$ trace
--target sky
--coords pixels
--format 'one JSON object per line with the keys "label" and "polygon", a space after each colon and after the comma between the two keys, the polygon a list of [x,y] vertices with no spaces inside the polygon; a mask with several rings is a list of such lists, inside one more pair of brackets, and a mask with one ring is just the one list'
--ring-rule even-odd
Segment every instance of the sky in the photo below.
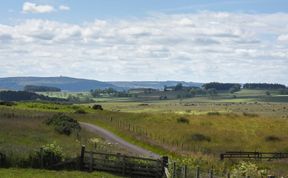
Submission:
{"label": "sky", "polygon": [[95,0],[91,1],[61,0],[14,0],[12,1],[2,1],[0,8],[0,77],[29,76],[66,76],[99,80],[104,81],[150,81],[173,80],[203,82],[260,82],[288,84],[288,0],[144,0]]}

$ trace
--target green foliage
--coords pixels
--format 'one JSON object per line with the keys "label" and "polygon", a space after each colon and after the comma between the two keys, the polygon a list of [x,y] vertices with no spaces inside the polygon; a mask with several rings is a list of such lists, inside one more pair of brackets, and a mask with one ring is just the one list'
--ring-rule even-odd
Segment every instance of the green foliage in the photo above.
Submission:
{"label": "green foliage", "polygon": [[279,92],[280,95],[288,95],[288,89],[281,89]]}
{"label": "green foliage", "polygon": [[190,122],[188,118],[182,116],[182,117],[177,118],[177,122],[180,123],[189,124],[189,122]]}
{"label": "green foliage", "polygon": [[78,109],[76,109],[75,112],[77,114],[86,114],[87,113],[84,109],[80,108]]}
{"label": "green foliage", "polygon": [[180,91],[184,88],[183,87],[182,83],[178,83],[175,87],[175,91]]}
{"label": "green foliage", "polygon": [[64,154],[61,147],[54,142],[54,143],[43,145],[40,150],[36,151],[34,154],[30,155],[30,162],[35,165],[31,165],[34,167],[39,167],[42,160],[44,165],[44,167],[50,166],[57,163],[61,162],[64,158]]}
{"label": "green foliage", "polygon": [[240,84],[234,83],[226,83],[210,82],[212,83],[207,83],[202,86],[203,87],[207,90],[212,89],[223,91],[225,90],[227,91],[233,88],[235,90],[240,90],[241,86]]}
{"label": "green foliage", "polygon": [[219,112],[215,111],[213,112],[208,112],[207,115],[210,116],[219,116],[221,114]]}
{"label": "green foliage", "polygon": [[23,91],[0,91],[0,100],[7,101],[33,101],[37,100],[50,101],[66,101],[65,99],[55,98],[45,96],[34,93]]}
{"label": "green foliage", "polygon": [[97,110],[103,110],[103,107],[102,106],[98,104],[94,104],[92,107],[92,109]]}
{"label": "green foliage", "polygon": [[3,178],[19,178],[17,177],[26,178],[120,178],[122,177],[111,174],[98,171],[92,172],[92,173],[76,171],[55,171],[51,170],[31,169],[23,169],[15,168],[12,168],[8,169],[0,169],[0,177]]}
{"label": "green foliage", "polygon": [[249,176],[255,178],[256,178],[268,175],[267,174],[268,170],[264,169],[260,169],[256,164],[249,162],[245,162],[243,161],[236,165],[235,165],[231,173],[231,177],[236,178],[237,178],[245,176]]}
{"label": "green foliage", "polygon": [[210,88],[207,90],[207,94],[211,96],[212,96],[212,97],[217,95],[217,90],[214,88]]}
{"label": "green foliage", "polygon": [[81,128],[80,125],[77,120],[74,119],[62,113],[60,113],[53,115],[53,116],[45,121],[46,124],[48,125],[52,125],[58,133],[62,134],[69,135],[73,132],[79,132]]}
{"label": "green foliage", "polygon": [[243,112],[243,116],[250,117],[258,117],[258,115],[254,113],[251,113]]}
{"label": "green foliage", "polygon": [[7,106],[14,106],[17,104],[15,102],[7,101],[0,101],[0,105]]}
{"label": "green foliage", "polygon": [[55,87],[43,86],[27,85],[24,87],[24,91],[31,92],[59,92],[62,90],[59,88]]}
{"label": "green foliage", "polygon": [[250,89],[286,89],[286,86],[281,84],[277,84],[261,83],[247,83],[243,85],[243,88]]}

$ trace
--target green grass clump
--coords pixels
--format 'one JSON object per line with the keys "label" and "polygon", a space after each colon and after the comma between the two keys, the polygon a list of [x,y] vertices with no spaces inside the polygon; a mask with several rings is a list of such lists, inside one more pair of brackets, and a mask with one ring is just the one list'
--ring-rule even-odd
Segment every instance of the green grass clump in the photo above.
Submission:
{"label": "green grass clump", "polygon": [[277,142],[281,141],[281,138],[278,137],[273,135],[270,135],[265,137],[265,141],[270,142]]}
{"label": "green grass clump", "polygon": [[193,141],[200,142],[205,141],[210,142],[211,140],[211,138],[210,137],[199,133],[196,133],[192,135],[191,138]]}
{"label": "green grass clump", "polygon": [[177,122],[180,123],[189,124],[189,119],[185,117],[182,116],[182,117],[177,118]]}
{"label": "green grass clump", "polygon": [[210,116],[219,116],[220,114],[221,113],[217,112],[213,111],[215,112],[208,112],[207,115]]}

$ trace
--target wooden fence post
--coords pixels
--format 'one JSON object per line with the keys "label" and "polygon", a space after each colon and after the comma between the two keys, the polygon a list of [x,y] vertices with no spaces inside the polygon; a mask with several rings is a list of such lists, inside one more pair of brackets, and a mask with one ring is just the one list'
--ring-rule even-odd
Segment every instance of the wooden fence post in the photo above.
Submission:
{"label": "wooden fence post", "polygon": [[89,164],[90,162],[89,167],[89,171],[92,172],[93,170],[93,164],[94,160],[93,157],[93,153],[91,150],[90,155],[90,160]]}
{"label": "wooden fence post", "polygon": [[81,148],[80,156],[79,165],[80,170],[83,170],[84,166],[84,159],[85,149],[85,145],[82,145]]}
{"label": "wooden fence post", "polygon": [[269,174],[267,178],[276,178],[276,176],[270,175]]}
{"label": "wooden fence post", "polygon": [[230,172],[227,172],[227,173],[226,177],[229,178],[230,178]]}
{"label": "wooden fence post", "polygon": [[177,167],[176,166],[176,162],[173,162],[173,171],[172,178],[176,178],[176,171]]}
{"label": "wooden fence post", "polygon": [[122,165],[122,175],[125,175],[126,173],[126,160],[125,155],[123,155],[119,154],[120,158],[120,161]]}
{"label": "wooden fence post", "polygon": [[40,149],[40,166],[42,170],[44,167],[44,154],[42,146]]}
{"label": "wooden fence post", "polygon": [[209,172],[209,178],[213,178],[214,174],[213,176],[213,167]]}
{"label": "wooden fence post", "polygon": [[187,165],[185,165],[184,168],[183,172],[184,170],[184,178],[187,178]]}
{"label": "wooden fence post", "polygon": [[196,171],[196,178],[200,178],[200,168],[201,167],[197,166]]}

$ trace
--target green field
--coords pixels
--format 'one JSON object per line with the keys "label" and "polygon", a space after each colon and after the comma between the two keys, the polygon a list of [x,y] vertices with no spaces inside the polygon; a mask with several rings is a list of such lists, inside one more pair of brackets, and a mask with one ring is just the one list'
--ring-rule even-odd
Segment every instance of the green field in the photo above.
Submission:
{"label": "green field", "polygon": [[73,178],[99,178],[120,178],[120,176],[117,176],[105,173],[99,172],[88,173],[75,171],[50,171],[46,170],[28,169],[17,169],[13,168],[15,169],[0,169],[0,177],[3,178]]}
{"label": "green field", "polygon": [[[226,151],[249,151],[272,152],[288,152],[288,139],[287,135],[288,125],[288,104],[286,101],[286,96],[281,96],[274,94],[271,90],[272,96],[266,96],[265,91],[257,90],[242,90],[234,94],[236,98],[231,94],[219,93],[217,97],[197,97],[184,99],[164,100],[151,100],[135,98],[95,98],[97,104],[101,104],[105,111],[97,111],[90,108],[94,103],[63,104],[55,103],[31,102],[19,102],[14,106],[0,106],[1,113],[15,113],[20,115],[13,119],[0,119],[1,125],[5,125],[0,131],[0,148],[7,148],[11,145],[18,145],[14,148],[37,148],[42,144],[54,141],[58,143],[63,143],[64,149],[71,153],[78,153],[80,144],[89,144],[86,141],[95,136],[87,132],[81,131],[82,139],[79,144],[75,136],[69,137],[59,136],[50,128],[43,125],[42,120],[56,112],[64,112],[77,120],[91,123],[99,125],[113,132],[131,142],[137,144],[160,154],[166,155],[182,164],[186,164],[192,167],[199,165],[204,168],[214,167],[216,171],[220,172],[226,169],[230,169],[237,161],[232,161],[219,162],[219,154]],[[256,161],[256,164],[273,172],[283,173],[287,173],[288,168],[284,161]],[[76,111],[80,109],[84,110],[87,114],[77,114]],[[10,134],[6,133],[11,129],[15,131]],[[22,130],[26,132],[18,132]],[[113,150],[118,148],[110,148]]]}

